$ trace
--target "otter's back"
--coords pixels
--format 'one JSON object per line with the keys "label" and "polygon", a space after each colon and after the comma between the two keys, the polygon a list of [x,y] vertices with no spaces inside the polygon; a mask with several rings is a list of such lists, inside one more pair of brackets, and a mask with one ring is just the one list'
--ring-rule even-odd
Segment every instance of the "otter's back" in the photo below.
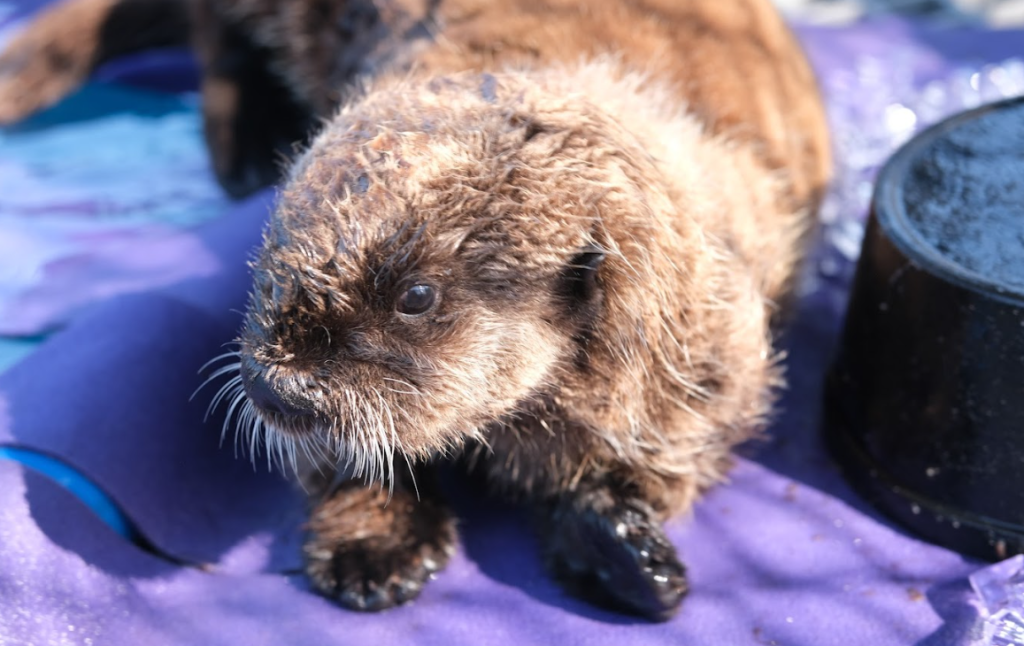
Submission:
{"label": "otter's back", "polygon": [[438,9],[442,37],[418,59],[428,70],[440,72],[508,66],[533,66],[556,62],[574,63],[584,58],[606,54],[619,55],[627,66],[650,72],[656,79],[669,81],[679,92],[679,99],[704,121],[710,131],[738,141],[753,143],[767,168],[786,171],[791,186],[790,207],[814,206],[821,195],[831,166],[825,117],[813,72],[793,35],[768,0],[509,0],[501,3],[488,0],[443,0]]}

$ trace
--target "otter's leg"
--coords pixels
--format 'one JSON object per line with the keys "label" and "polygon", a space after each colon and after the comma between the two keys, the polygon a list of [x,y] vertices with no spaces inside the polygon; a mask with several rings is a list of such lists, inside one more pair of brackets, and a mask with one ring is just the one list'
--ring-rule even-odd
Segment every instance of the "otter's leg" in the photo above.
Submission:
{"label": "otter's leg", "polygon": [[205,137],[218,181],[232,197],[241,198],[261,188],[275,184],[282,178],[285,161],[293,157],[296,145],[302,143],[313,128],[312,111],[298,102],[291,92],[272,70],[275,53],[256,43],[247,28],[221,15],[216,0],[195,0],[191,3],[194,46],[202,69],[202,103]]}
{"label": "otter's leg", "polygon": [[688,589],[684,568],[651,506],[627,488],[614,483],[590,483],[560,494],[536,507],[546,565],[569,591],[596,604],[658,620],[666,620],[675,614]]}
{"label": "otter's leg", "polygon": [[368,486],[356,481],[347,481],[315,505],[309,525],[310,533],[304,549],[307,572],[315,588],[324,595],[351,609],[370,611],[382,610],[408,601],[418,596],[427,580],[446,565],[456,546],[456,533],[453,519],[440,495],[434,475],[428,468],[418,467],[415,474],[415,488],[409,476],[397,483],[390,498],[386,487]]}

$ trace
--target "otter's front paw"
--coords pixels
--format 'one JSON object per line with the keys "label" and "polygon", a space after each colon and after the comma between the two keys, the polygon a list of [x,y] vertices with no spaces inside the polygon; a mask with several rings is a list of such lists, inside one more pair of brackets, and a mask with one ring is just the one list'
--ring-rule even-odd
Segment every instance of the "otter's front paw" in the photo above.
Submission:
{"label": "otter's front paw", "polygon": [[588,495],[559,503],[548,509],[542,523],[546,562],[553,574],[562,581],[571,592],[596,604],[663,622],[675,614],[688,590],[684,567],[648,505],[638,500],[617,500],[607,492],[595,492]]}
{"label": "otter's front paw", "polygon": [[317,508],[311,521],[311,535],[305,547],[306,570],[314,587],[322,594],[351,609],[365,611],[379,611],[407,602],[418,596],[427,580],[446,565],[455,548],[456,536],[453,522],[446,509],[435,501],[427,500],[418,501],[407,492],[397,492],[389,503],[378,491],[362,489],[341,491]]}

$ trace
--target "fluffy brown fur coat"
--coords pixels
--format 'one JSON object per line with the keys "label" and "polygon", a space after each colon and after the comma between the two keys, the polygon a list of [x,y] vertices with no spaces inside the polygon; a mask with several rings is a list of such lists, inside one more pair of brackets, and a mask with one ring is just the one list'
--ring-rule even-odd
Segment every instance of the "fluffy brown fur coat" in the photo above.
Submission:
{"label": "fluffy brown fur coat", "polygon": [[[770,320],[788,289],[830,167],[824,118],[811,70],[768,0],[514,0],[366,1],[193,0],[191,33],[204,65],[207,133],[222,180],[239,172],[253,84],[225,63],[235,38],[258,57],[260,72],[284,88],[294,124],[311,115],[331,116],[291,167],[254,269],[255,285],[238,356],[239,374],[221,394],[238,403],[244,428],[312,466],[389,481],[391,492],[328,478],[316,498],[307,555],[316,587],[353,608],[381,608],[410,599],[448,556],[455,533],[425,465],[444,456],[461,455],[500,489],[534,505],[548,564],[570,588],[595,600],[660,619],[673,614],[686,588],[683,570],[658,524],[667,516],[686,511],[702,491],[726,475],[730,449],[762,428],[782,377],[771,345]],[[43,26],[16,42],[46,41]]]}

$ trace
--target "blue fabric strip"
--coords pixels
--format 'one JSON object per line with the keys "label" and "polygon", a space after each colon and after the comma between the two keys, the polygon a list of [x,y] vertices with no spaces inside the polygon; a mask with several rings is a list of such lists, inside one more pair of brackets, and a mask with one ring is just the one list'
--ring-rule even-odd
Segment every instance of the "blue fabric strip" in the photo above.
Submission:
{"label": "blue fabric strip", "polygon": [[110,527],[122,536],[130,540],[136,540],[136,532],[127,518],[110,497],[95,484],[73,468],[59,460],[35,451],[9,446],[0,446],[0,458],[15,461],[48,477],[75,495]]}
{"label": "blue fabric strip", "polygon": [[38,339],[10,339],[0,338],[0,373],[2,373],[33,351],[42,341]]}

